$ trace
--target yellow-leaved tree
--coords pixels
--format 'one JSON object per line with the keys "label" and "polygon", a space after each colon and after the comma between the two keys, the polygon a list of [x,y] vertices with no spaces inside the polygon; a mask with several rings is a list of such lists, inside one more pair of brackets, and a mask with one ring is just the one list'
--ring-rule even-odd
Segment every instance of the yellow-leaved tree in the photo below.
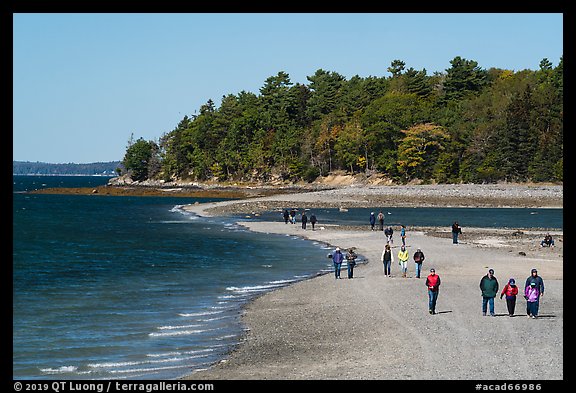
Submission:
{"label": "yellow-leaved tree", "polygon": [[430,178],[432,172],[440,154],[444,149],[450,138],[449,135],[443,127],[432,123],[416,124],[408,129],[401,131],[404,135],[398,146],[397,167],[400,174],[408,181],[417,178]]}

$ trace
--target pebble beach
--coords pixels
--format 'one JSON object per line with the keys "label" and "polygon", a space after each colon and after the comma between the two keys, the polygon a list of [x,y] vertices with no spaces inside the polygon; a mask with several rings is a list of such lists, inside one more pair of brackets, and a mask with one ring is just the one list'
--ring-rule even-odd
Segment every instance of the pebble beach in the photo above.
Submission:
{"label": "pebble beach", "polygon": [[[294,235],[346,249],[353,246],[368,262],[355,267],[354,278],[348,279],[344,268],[339,281],[331,274],[322,275],[262,295],[246,306],[241,317],[247,332],[241,343],[221,362],[187,377],[193,380],[345,380],[563,380],[563,231],[553,232],[557,244],[552,248],[539,248],[539,242],[545,234],[538,231],[488,230],[468,227],[457,246],[452,243],[448,228],[409,228],[406,244],[411,256],[420,247],[426,255],[421,278],[415,278],[413,260],[409,260],[408,277],[403,278],[397,263],[392,265],[392,277],[385,277],[380,260],[384,239],[382,232],[364,228],[328,227],[314,231],[278,222],[243,222],[251,231]],[[231,213],[255,213],[284,206],[362,207],[386,204],[390,206],[529,207],[563,207],[563,187],[556,185],[489,185],[357,186],[351,185],[328,190],[286,194],[202,204],[190,205],[184,208],[199,215],[225,215]],[[496,317],[482,316],[479,283],[489,268],[493,269],[502,289],[510,277],[514,277],[521,289],[532,268],[536,268],[545,281],[546,291],[541,301],[539,319],[526,318],[526,301],[519,296],[514,317],[508,317],[505,300],[496,299]],[[432,266],[442,280],[436,315],[429,315],[425,278]],[[398,254],[399,238],[391,249]],[[537,349],[539,361],[533,361]]]}

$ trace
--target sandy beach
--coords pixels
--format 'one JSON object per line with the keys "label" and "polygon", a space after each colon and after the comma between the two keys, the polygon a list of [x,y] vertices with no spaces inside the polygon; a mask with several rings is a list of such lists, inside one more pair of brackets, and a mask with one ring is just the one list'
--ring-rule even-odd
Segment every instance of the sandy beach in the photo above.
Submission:
{"label": "sandy beach", "polygon": [[[403,278],[398,263],[392,264],[392,277],[384,277],[380,256],[385,242],[383,233],[364,227],[319,226],[314,231],[284,222],[242,222],[252,231],[295,235],[342,248],[354,247],[368,262],[355,267],[354,279],[348,279],[344,268],[339,281],[330,273],[297,283],[259,296],[245,308],[242,318],[247,330],[245,338],[226,359],[208,369],[191,374],[187,379],[200,380],[517,380],[530,381],[563,379],[563,231],[551,232],[557,242],[555,248],[540,248],[539,243],[546,232],[535,230],[464,228],[459,244],[453,245],[448,228],[407,228],[407,246],[411,257],[419,247],[426,255],[420,280],[414,277],[414,261],[410,258],[407,278]],[[233,211],[252,214],[289,205],[307,206],[377,206],[384,200],[388,206],[406,206],[412,203],[431,206],[479,206],[499,206],[562,207],[562,187],[511,187],[458,186],[342,188],[338,189],[186,206],[188,210],[200,215],[224,215]],[[482,316],[479,283],[489,268],[493,268],[501,290],[511,276],[515,278],[521,291],[532,268],[537,269],[545,284],[545,294],[541,300],[539,319],[526,317],[526,301],[519,295],[514,317],[508,317],[505,300],[495,299],[496,317]],[[425,278],[433,266],[442,281],[435,315],[429,315]],[[396,234],[393,249],[396,260],[400,244],[400,237]]]}

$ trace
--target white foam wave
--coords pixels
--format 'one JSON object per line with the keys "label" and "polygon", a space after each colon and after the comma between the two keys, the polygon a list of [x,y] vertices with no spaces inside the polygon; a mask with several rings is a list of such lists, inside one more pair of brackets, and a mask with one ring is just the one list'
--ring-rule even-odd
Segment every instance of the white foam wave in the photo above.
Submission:
{"label": "white foam wave", "polygon": [[221,295],[217,297],[219,298],[217,299],[232,299],[236,297],[237,296],[231,295]]}
{"label": "white foam wave", "polygon": [[206,311],[191,313],[179,313],[178,315],[182,316],[183,317],[191,317],[202,316],[218,314],[223,312],[223,310],[219,310],[221,311]]}
{"label": "white foam wave", "polygon": [[287,279],[283,280],[279,280],[271,281],[268,283],[273,284],[287,284],[297,281],[294,279]]}
{"label": "white foam wave", "polygon": [[115,374],[137,373],[144,372],[148,373],[153,372],[166,370],[177,369],[188,369],[191,367],[188,365],[178,365],[174,366],[157,367],[151,368],[138,368],[134,369],[118,370],[111,370],[108,372]]}
{"label": "white foam wave", "polygon": [[114,362],[96,363],[86,365],[91,368],[117,368],[133,366],[139,366],[149,364],[157,364],[179,362],[195,359],[208,356],[210,354],[199,354],[192,356],[180,356],[162,359],[153,359],[141,361]]}
{"label": "white foam wave", "polygon": [[271,284],[267,285],[259,285],[253,286],[237,287],[233,286],[225,288],[227,289],[227,290],[236,292],[237,293],[245,293],[256,292],[267,291],[276,288],[284,286],[284,284]]}
{"label": "white foam wave", "polygon": [[202,326],[199,324],[192,324],[190,325],[186,325],[174,326],[170,325],[157,327],[157,329],[162,330],[184,329],[188,329],[190,328]]}
{"label": "white foam wave", "polygon": [[194,329],[192,330],[186,330],[174,331],[158,333],[152,332],[154,333],[149,333],[150,338],[151,337],[163,337],[172,336],[191,335],[201,333],[209,331],[216,330],[217,329]]}
{"label": "white foam wave", "polygon": [[233,338],[237,337],[237,335],[231,334],[227,335],[226,335],[214,338],[216,340],[223,340],[231,338]]}
{"label": "white foam wave", "polygon": [[148,354],[145,356],[155,358],[160,357],[173,356],[177,356],[193,354],[197,354],[206,353],[206,354],[202,356],[206,356],[209,354],[206,352],[213,352],[215,348],[208,348],[204,349],[197,350],[183,351],[175,351],[163,353],[153,354]]}
{"label": "white foam wave", "polygon": [[66,373],[75,372],[79,369],[75,366],[62,366],[56,369],[52,368],[45,368],[39,370],[42,372],[48,374],[55,374]]}

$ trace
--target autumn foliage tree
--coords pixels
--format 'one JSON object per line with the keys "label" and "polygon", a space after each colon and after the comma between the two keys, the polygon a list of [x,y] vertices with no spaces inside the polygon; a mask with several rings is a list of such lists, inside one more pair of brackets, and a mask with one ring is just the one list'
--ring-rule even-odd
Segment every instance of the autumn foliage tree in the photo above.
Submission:
{"label": "autumn foliage tree", "polygon": [[445,149],[445,145],[449,140],[449,134],[445,131],[443,127],[429,123],[415,125],[406,130],[402,130],[404,136],[398,147],[398,158],[397,163],[399,173],[407,180],[418,178],[422,179],[430,177],[440,154]]}

